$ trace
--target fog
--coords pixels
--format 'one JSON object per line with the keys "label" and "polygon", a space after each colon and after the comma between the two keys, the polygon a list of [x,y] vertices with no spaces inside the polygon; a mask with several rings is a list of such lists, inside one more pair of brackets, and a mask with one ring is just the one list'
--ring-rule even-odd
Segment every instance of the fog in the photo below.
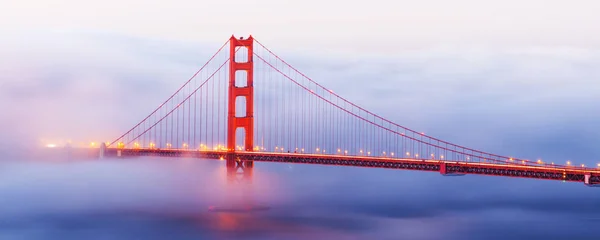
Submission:
{"label": "fog", "polygon": [[[0,183],[1,200],[0,235],[5,239],[46,239],[50,238],[71,239],[128,239],[133,236],[151,239],[169,237],[180,239],[227,239],[235,237],[241,239],[328,239],[332,237],[343,239],[394,239],[400,236],[412,239],[466,239],[503,239],[507,237],[522,239],[547,237],[557,239],[600,236],[600,232],[596,227],[600,210],[597,204],[600,196],[595,189],[586,187],[581,184],[474,176],[444,177],[439,174],[379,169],[326,167],[320,166],[257,163],[251,190],[242,195],[234,189],[238,187],[225,184],[225,169],[221,161],[197,159],[140,158],[130,159],[76,160],[47,162],[37,161],[14,161],[1,163],[2,172]],[[269,211],[241,214],[208,212],[208,206],[226,206],[241,200],[270,207]]]}

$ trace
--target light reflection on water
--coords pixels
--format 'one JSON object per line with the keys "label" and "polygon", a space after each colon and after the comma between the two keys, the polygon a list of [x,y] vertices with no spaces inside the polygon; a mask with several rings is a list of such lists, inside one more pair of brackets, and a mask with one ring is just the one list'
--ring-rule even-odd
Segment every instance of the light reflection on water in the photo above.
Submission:
{"label": "light reflection on water", "polygon": [[[469,177],[447,178],[435,174],[404,171],[297,165],[256,163],[253,186],[227,186],[224,162],[194,159],[140,158],[124,160],[38,161],[4,161],[0,166],[0,239],[269,239],[507,239],[528,239],[545,237],[553,239],[570,239],[574,237],[599,237],[600,231],[595,220],[600,215],[600,192],[575,185],[514,179]],[[208,212],[208,206],[234,204],[240,201],[269,205],[271,210],[251,213]]]}

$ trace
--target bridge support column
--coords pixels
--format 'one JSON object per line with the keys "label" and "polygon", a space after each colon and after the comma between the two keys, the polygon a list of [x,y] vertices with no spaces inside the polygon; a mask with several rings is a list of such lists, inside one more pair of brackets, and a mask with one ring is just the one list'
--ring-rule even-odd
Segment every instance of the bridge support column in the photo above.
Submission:
{"label": "bridge support column", "polygon": [[440,163],[440,172],[442,175],[446,175],[447,173],[446,163],[445,162],[441,162],[443,163]]}
{"label": "bridge support column", "polygon": [[103,159],[105,157],[106,149],[106,145],[105,143],[101,143],[100,145],[99,152],[99,159]]}
{"label": "bridge support column", "polygon": [[591,175],[592,174],[588,173],[584,175],[584,184],[589,185],[591,184],[590,178],[591,180]]}
{"label": "bridge support column", "polygon": [[[238,39],[233,36],[230,39],[229,83],[228,98],[228,111],[227,144],[228,151],[236,151],[236,130],[242,127],[245,131],[244,149],[247,151],[252,151],[254,147],[254,133],[253,102],[254,98],[253,79],[253,39],[251,35],[247,40],[242,38]],[[246,99],[246,111],[245,116],[236,116],[236,101],[238,97],[242,97]],[[236,59],[236,53],[240,47],[246,50],[247,54],[247,59]],[[238,72],[244,72],[247,79],[236,79]],[[239,57],[245,57],[244,51],[240,51]],[[239,86],[236,85],[236,82],[243,83]],[[239,77],[244,76],[239,74]]]}
{"label": "bridge support column", "polygon": [[227,174],[227,200],[224,206],[213,206],[209,207],[209,211],[218,212],[248,212],[269,210],[268,206],[257,205],[254,200],[253,193],[251,188],[253,172],[253,161],[244,160],[239,158],[233,153],[229,153],[226,158]]}
{"label": "bridge support column", "polygon": [[446,162],[440,162],[440,174],[442,174],[444,176],[463,176],[466,174],[462,173],[453,171],[448,171],[448,163]]}
{"label": "bridge support column", "polygon": [[228,184],[233,186],[236,185],[248,185],[252,184],[253,168],[253,161],[249,161],[240,159],[235,157],[236,156],[232,154],[227,157],[226,161],[227,171],[227,180]]}
{"label": "bridge support column", "polygon": [[[242,161],[235,156],[237,135],[236,132],[238,128],[243,128],[245,133],[244,142],[244,151],[252,151],[254,147],[254,133],[253,102],[254,98],[253,79],[253,40],[252,36],[246,39],[241,38],[237,39],[233,35],[230,40],[229,83],[228,106],[227,148],[229,153],[227,159],[227,174],[229,184],[237,185],[242,184],[251,183],[253,164],[251,161]],[[236,116],[236,98],[241,97],[246,98],[245,116]],[[245,73],[246,79],[236,79],[243,76],[240,72]],[[247,59],[237,59],[245,57]],[[243,175],[240,179],[238,175]],[[235,84],[242,83],[239,85]]]}

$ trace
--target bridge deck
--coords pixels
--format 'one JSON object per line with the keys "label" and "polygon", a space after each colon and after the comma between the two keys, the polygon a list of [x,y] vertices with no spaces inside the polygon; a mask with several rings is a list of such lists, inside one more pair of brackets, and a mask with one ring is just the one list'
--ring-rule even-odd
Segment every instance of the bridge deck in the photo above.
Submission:
{"label": "bridge deck", "polygon": [[235,152],[219,151],[206,151],[175,149],[122,149],[110,148],[106,150],[105,156],[150,156],[183,157],[215,159],[223,160],[230,156],[240,161],[278,162],[283,163],[295,163],[363,167],[380,168],[401,169],[438,172],[445,174],[470,174],[513,177],[580,182],[585,182],[585,174],[590,175],[588,184],[600,184],[600,169],[596,169],[565,166],[535,166],[515,164],[504,164],[480,162],[464,162],[448,161],[383,157],[333,155],[290,153],[256,152],[239,151]]}

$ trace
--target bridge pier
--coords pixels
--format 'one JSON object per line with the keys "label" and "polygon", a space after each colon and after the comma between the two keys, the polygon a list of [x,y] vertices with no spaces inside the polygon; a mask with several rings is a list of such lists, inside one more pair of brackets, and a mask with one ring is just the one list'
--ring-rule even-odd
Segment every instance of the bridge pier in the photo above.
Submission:
{"label": "bridge pier", "polygon": [[444,162],[440,163],[440,174],[445,175],[447,174],[447,171],[446,164],[447,163]]}
{"label": "bridge pier", "polygon": [[242,160],[234,154],[229,154],[226,159],[227,175],[228,180],[228,184],[232,185],[245,184],[252,184],[253,168],[253,161]]}
{"label": "bridge pier", "polygon": [[594,182],[592,179],[592,175],[591,173],[587,173],[585,174],[584,175],[584,184],[587,186],[596,187],[600,187],[600,182]]}
{"label": "bridge pier", "polygon": [[590,181],[591,175],[592,174],[588,173],[584,175],[584,182],[586,185],[590,185]]}
{"label": "bridge pier", "polygon": [[227,178],[227,190],[228,206],[213,206],[209,207],[209,211],[216,212],[251,212],[268,210],[269,207],[256,204],[252,193],[253,161],[240,159],[235,153],[229,153],[226,158]]}
{"label": "bridge pier", "polygon": [[106,149],[106,145],[105,143],[101,143],[100,145],[99,152],[99,159],[104,159],[105,157]]}
{"label": "bridge pier", "polygon": [[463,173],[449,172],[448,173],[447,164],[446,162],[440,162],[440,174],[442,174],[444,176],[462,176],[467,175]]}

